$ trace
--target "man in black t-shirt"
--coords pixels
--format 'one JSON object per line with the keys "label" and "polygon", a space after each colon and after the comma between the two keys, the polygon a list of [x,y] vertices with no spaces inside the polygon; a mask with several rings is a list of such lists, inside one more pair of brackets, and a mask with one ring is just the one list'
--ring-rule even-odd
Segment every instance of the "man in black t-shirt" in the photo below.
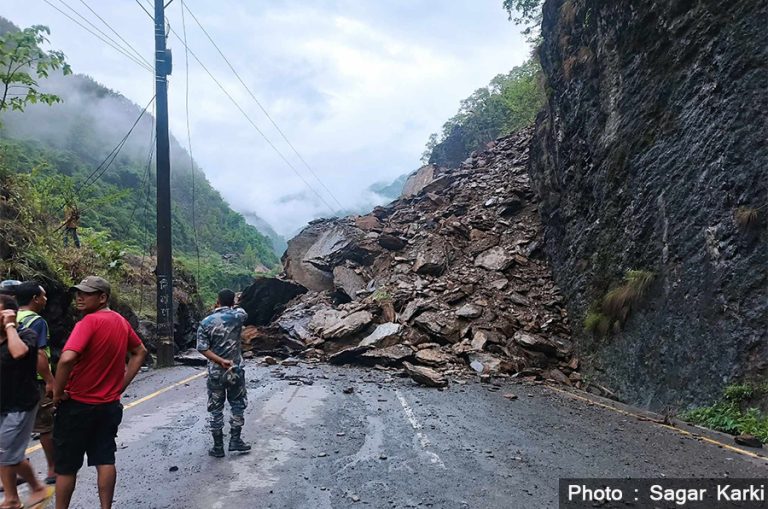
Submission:
{"label": "man in black t-shirt", "polygon": [[17,508],[22,507],[16,487],[17,474],[27,481],[31,490],[27,505],[33,506],[51,497],[54,490],[40,483],[25,456],[25,452],[34,423],[39,397],[36,381],[37,363],[37,335],[30,329],[17,331],[16,316],[18,306],[14,298],[8,295],[0,294],[0,477],[4,490],[4,498],[0,507]]}

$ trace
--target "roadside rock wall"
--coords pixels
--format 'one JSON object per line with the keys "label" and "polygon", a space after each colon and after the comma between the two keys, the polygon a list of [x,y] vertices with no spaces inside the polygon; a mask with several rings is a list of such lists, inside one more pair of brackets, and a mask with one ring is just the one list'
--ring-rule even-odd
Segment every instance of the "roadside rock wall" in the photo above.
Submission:
{"label": "roadside rock wall", "polygon": [[[577,339],[577,348],[589,361],[585,364],[592,377],[614,388],[622,399],[653,408],[710,402],[718,397],[724,385],[735,380],[765,379],[768,374],[768,303],[767,284],[768,150],[766,125],[768,70],[768,3],[745,0],[602,1],[592,0],[546,0],[540,53],[548,91],[545,112],[538,118],[531,156],[532,183],[540,199],[546,252],[552,264],[555,281],[565,294]],[[599,311],[606,294],[620,286],[628,270],[648,271],[654,276],[645,298],[632,307],[624,323],[603,335],[584,331],[583,323],[589,311]]]}

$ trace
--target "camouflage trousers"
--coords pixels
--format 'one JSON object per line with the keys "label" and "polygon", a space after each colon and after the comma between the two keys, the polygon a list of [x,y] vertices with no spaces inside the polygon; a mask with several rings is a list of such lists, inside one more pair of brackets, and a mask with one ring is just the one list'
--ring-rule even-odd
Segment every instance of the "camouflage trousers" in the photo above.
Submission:
{"label": "camouflage trousers", "polygon": [[208,410],[210,414],[210,430],[215,431],[223,430],[224,424],[224,410],[225,400],[229,401],[231,411],[230,426],[235,428],[244,426],[244,411],[247,406],[247,395],[244,370],[237,366],[227,373],[223,372],[209,373],[207,382],[208,396]]}

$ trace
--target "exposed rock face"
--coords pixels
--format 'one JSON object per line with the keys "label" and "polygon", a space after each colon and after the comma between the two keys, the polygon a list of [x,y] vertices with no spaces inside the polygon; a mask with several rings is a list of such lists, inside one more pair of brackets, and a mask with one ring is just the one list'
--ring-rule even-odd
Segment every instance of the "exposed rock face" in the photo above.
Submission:
{"label": "exposed rock face", "polygon": [[[652,407],[714,400],[725,384],[735,379],[765,376],[768,366],[768,296],[766,292],[768,190],[768,150],[766,125],[768,69],[767,3],[747,0],[694,2],[686,0],[617,2],[549,0],[545,3],[541,57],[549,93],[545,114],[539,117],[531,158],[531,173],[545,227],[546,251],[552,261],[555,280],[564,291],[574,323],[581,323],[591,304],[599,301],[632,268],[656,273],[644,303],[635,309],[622,330],[596,345],[589,334],[578,329],[579,349],[596,355],[590,365],[601,382],[613,388],[622,399]],[[748,222],[738,219],[740,206],[756,212],[758,219]]]}
{"label": "exposed rock face", "polygon": [[[361,217],[315,222],[290,243],[284,260],[287,275],[314,284],[310,271],[321,271],[324,284],[292,301],[270,326],[270,331],[281,333],[305,346],[304,355],[324,357],[332,362],[411,366],[407,373],[424,383],[442,387],[451,374],[467,373],[473,359],[482,364],[482,375],[508,375],[525,370],[525,376],[543,376],[547,370],[559,369],[566,377],[575,371],[571,362],[570,325],[558,291],[550,278],[550,270],[539,249],[541,225],[526,169],[530,131],[500,139],[492,151],[471,157],[457,169],[436,169],[419,191]],[[531,341],[515,341],[517,332],[530,335]],[[339,301],[339,290],[355,300]]]}
{"label": "exposed rock face", "polygon": [[401,194],[401,198],[408,198],[417,194],[423,190],[425,186],[433,180],[437,169],[434,165],[429,164],[424,166],[409,176],[406,181],[403,190]]}

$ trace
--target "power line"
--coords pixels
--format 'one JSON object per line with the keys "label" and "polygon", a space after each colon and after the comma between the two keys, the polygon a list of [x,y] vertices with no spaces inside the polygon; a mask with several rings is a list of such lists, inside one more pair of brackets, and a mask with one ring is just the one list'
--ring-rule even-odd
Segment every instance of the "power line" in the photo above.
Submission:
{"label": "power line", "polygon": [[230,61],[216,43],[195,15],[186,4],[182,1],[182,13],[186,9],[214,47],[229,67],[240,83],[246,90],[264,114],[269,120],[284,140],[327,193],[332,197],[341,210],[343,206],[329,188],[323,183],[315,172],[289,140],[282,130],[263,106],[235,69]]}
{"label": "power line", "polygon": [[[153,128],[150,132],[150,145],[145,172],[140,186],[139,191],[142,192],[146,186],[151,173],[151,163],[153,158],[155,146],[154,137],[155,133]],[[132,222],[141,200],[141,196],[139,196],[135,203],[128,221],[126,224],[126,233],[127,235],[129,226]]]}
{"label": "power line", "polygon": [[88,32],[129,59],[146,70],[152,72],[152,68],[148,67],[142,62],[131,55],[125,50],[118,45],[113,44],[103,37],[99,35],[89,28],[48,0],[43,0],[43,1]]}
{"label": "power line", "polygon": [[[66,7],[78,16],[99,33],[101,37],[89,30],[91,34],[98,37],[103,41],[129,58],[146,69],[151,70],[151,64],[138,52],[129,44],[129,46],[138,57],[138,58],[128,50],[98,27],[90,20],[70,5],[64,0],[59,0],[61,4]],[[122,37],[97,14],[91,9],[91,11],[122,39]],[[83,24],[78,23],[82,28],[88,29]],[[65,15],[67,14],[60,10],[58,11]],[[74,22],[78,21],[70,17]]]}
{"label": "power line", "polygon": [[[298,171],[293,165],[271,141],[256,124],[247,113],[197,56],[192,49],[185,45],[185,48],[189,53],[224,93],[251,125],[286,164],[318,198],[329,210],[331,214],[335,214],[335,210],[311,185]],[[183,39],[171,28],[173,35],[184,45]]]}
{"label": "power line", "polygon": [[185,52],[185,103],[186,125],[192,187],[192,218],[193,236],[195,248],[197,265],[196,281],[199,286],[200,282],[200,253],[198,241],[197,223],[196,216],[196,190],[194,160],[193,156],[190,124],[189,105],[189,54],[187,42],[184,9],[185,5],[184,0],[181,0],[181,13]]}
{"label": "power line", "polygon": [[84,0],[80,0],[81,3],[103,23],[124,43],[144,62],[151,67],[151,64],[142,56],[140,52],[135,49],[133,45],[124,38],[105,20],[93,9]]}
{"label": "power line", "polygon": [[134,0],[149,17],[154,23],[154,17],[143,5],[140,1],[141,0]]}
{"label": "power line", "polygon": [[109,168],[114,161],[125,144],[127,140],[149,107],[154,102],[155,98],[154,95],[141,112],[127,133],[115,147],[99,165],[96,169],[91,172],[75,193],[76,196],[80,196],[81,193],[95,183]]}
{"label": "power line", "polygon": [[[143,226],[144,235],[142,245],[142,255],[140,269],[140,290],[143,285],[145,270],[145,259],[148,253],[150,247],[148,242],[149,222],[149,215],[150,193],[151,187],[149,178],[148,180],[147,178],[145,190],[144,219],[144,228]],[[144,291],[140,291],[139,307],[138,314],[141,315],[143,309],[144,299]],[[151,156],[150,158],[150,166],[151,164]],[[150,167],[148,165],[148,173]]]}

